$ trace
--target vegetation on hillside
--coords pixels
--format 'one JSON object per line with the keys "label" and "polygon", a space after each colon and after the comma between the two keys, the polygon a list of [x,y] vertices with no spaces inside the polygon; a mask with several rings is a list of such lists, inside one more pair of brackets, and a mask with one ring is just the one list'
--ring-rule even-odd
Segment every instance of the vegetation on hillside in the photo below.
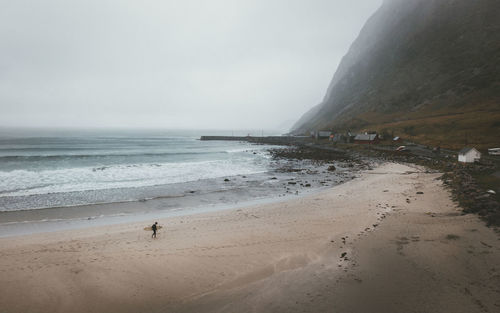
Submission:
{"label": "vegetation on hillside", "polygon": [[473,145],[480,148],[497,147],[500,142],[500,0],[455,0],[417,0],[411,1],[389,0],[369,19],[338,68],[323,102],[304,115],[293,128],[294,133],[305,133],[310,130],[360,131],[365,130],[375,130],[408,138],[426,144],[452,148]]}

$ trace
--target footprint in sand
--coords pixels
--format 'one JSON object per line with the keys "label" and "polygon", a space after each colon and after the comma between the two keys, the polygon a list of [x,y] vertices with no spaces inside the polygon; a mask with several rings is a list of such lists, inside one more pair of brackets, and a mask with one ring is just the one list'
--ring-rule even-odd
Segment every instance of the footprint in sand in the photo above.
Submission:
{"label": "footprint in sand", "polygon": [[406,237],[396,237],[397,241],[396,239],[397,250],[398,254],[402,255],[406,255],[402,252],[404,247],[404,246],[410,243],[409,239]]}

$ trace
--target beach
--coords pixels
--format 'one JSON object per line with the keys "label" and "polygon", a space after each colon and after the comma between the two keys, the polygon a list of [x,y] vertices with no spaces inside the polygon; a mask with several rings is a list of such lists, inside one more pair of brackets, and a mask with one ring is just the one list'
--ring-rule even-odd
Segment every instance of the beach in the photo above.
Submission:
{"label": "beach", "polygon": [[361,172],[357,178],[318,192],[294,199],[227,210],[157,219],[162,228],[155,240],[145,228],[154,222],[138,222],[0,238],[0,312],[308,312],[500,312],[500,243],[498,233],[488,227],[474,215],[463,215],[439,179],[440,173],[430,172],[421,167],[392,163],[386,163],[372,169]]}
{"label": "beach", "polygon": [[[236,141],[203,141],[189,132],[161,131],[89,131],[82,134],[72,133],[55,135],[49,132],[39,134],[19,132],[0,135],[0,237],[24,235],[50,231],[92,227],[176,216],[218,210],[284,198],[296,197],[344,182],[356,176],[357,171],[370,166],[370,162],[351,158],[345,152],[323,151],[315,149],[295,149]],[[328,170],[332,165],[334,170]]]}

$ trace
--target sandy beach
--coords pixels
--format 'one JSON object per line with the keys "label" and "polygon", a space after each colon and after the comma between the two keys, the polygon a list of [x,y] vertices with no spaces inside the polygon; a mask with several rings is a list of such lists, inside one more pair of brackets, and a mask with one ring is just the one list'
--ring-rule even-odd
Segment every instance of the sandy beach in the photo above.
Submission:
{"label": "sandy beach", "polygon": [[455,205],[439,179],[440,173],[431,173],[422,168],[398,164],[386,163],[372,170],[365,171],[358,178],[324,191],[287,201],[231,210],[164,219],[158,221],[163,227],[155,240],[145,228],[148,224],[136,223],[5,238],[0,239],[0,312],[309,312],[500,312],[500,236],[473,215],[461,215],[461,209]]}

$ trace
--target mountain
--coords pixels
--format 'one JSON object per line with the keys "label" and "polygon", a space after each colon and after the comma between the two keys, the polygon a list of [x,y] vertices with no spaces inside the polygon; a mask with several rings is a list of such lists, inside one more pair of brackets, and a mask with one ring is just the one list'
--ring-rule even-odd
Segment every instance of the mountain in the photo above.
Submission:
{"label": "mountain", "polygon": [[342,60],[329,86],[323,101],[308,112],[292,127],[292,133],[301,134],[311,130],[359,131],[372,130],[413,139],[419,142],[447,147],[459,147],[465,144],[481,147],[500,146],[500,0],[385,0],[382,5],[368,20]]}

